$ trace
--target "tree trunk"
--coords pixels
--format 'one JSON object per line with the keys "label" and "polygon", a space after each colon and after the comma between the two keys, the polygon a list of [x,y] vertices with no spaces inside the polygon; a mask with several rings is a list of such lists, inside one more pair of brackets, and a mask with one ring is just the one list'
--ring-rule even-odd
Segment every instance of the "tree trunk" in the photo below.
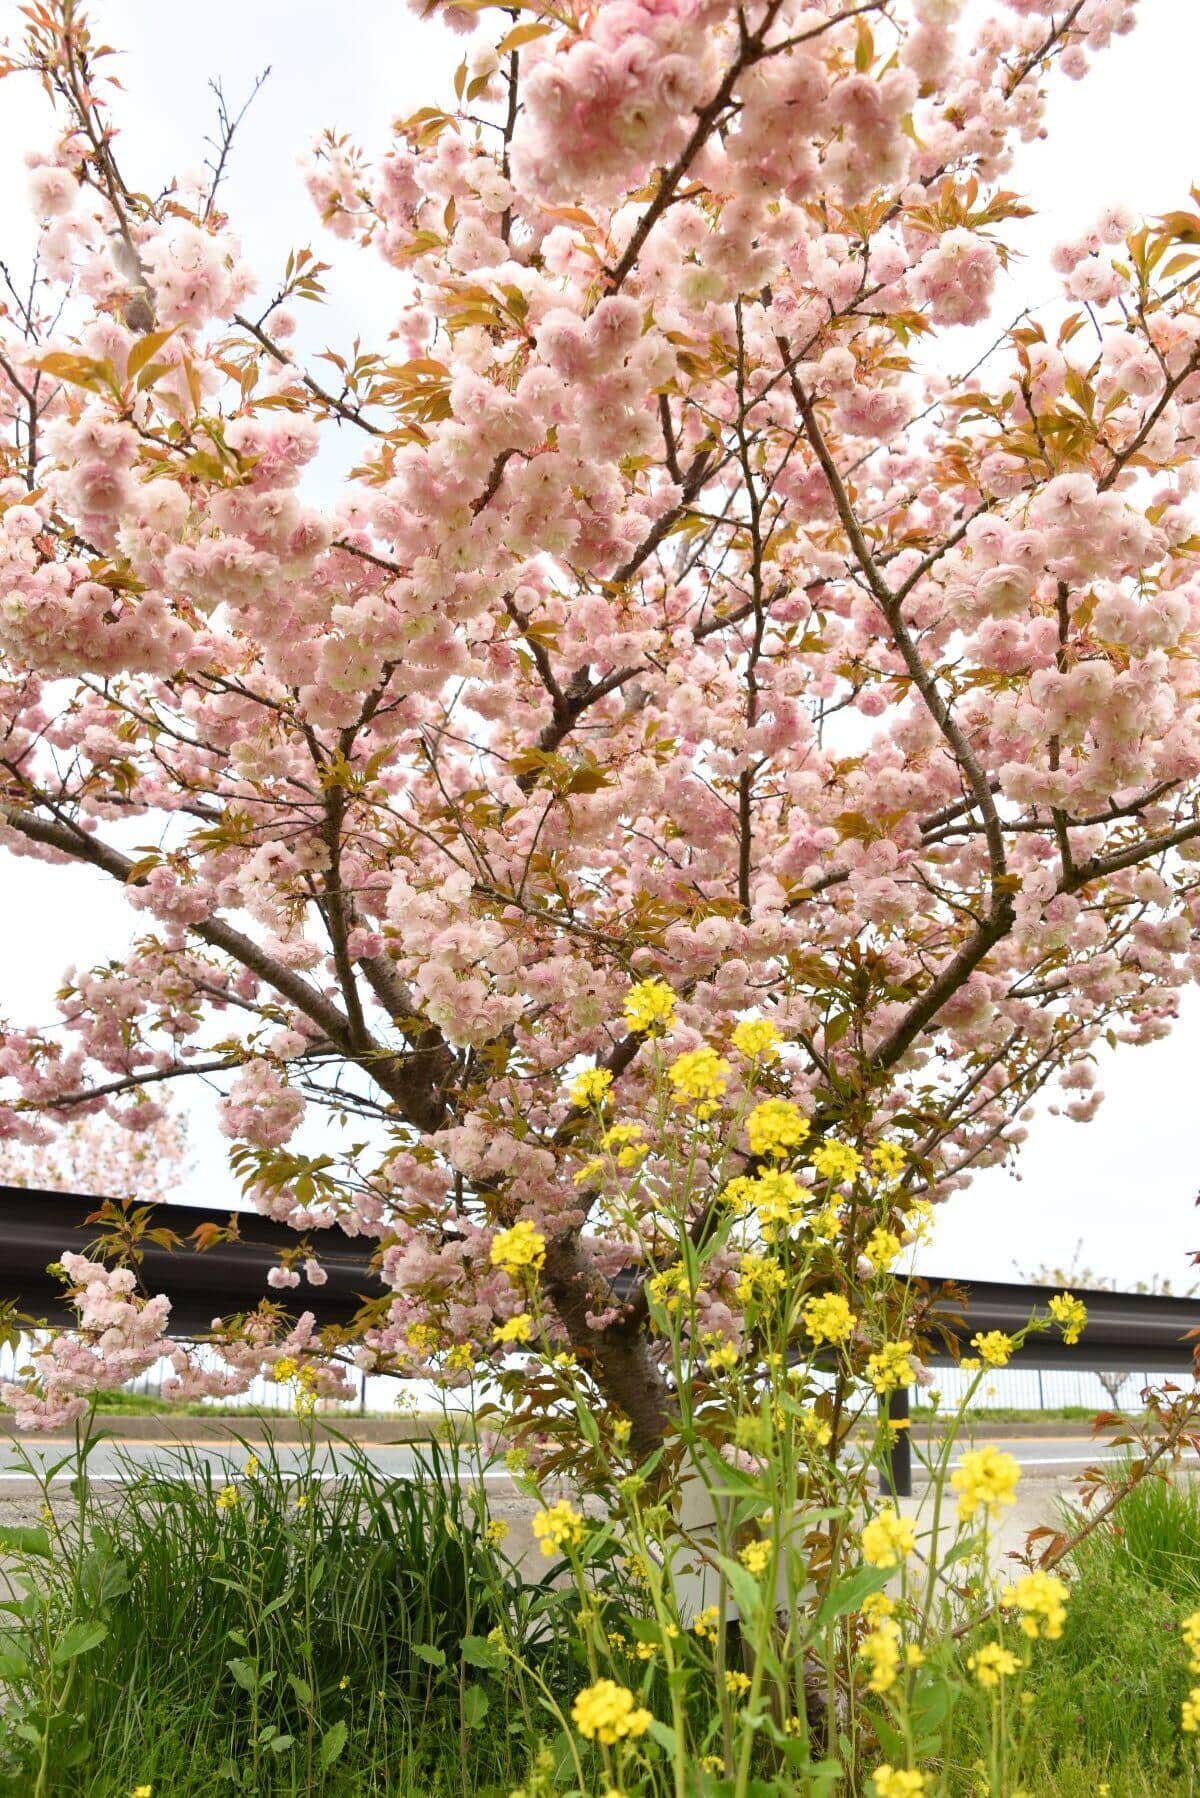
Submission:
{"label": "tree trunk", "polygon": [[630,1446],[643,1459],[659,1448],[676,1420],[674,1407],[661,1368],[652,1355],[644,1325],[619,1320],[600,1330],[588,1322],[588,1313],[595,1315],[610,1311],[616,1302],[612,1288],[592,1262],[578,1236],[571,1234],[548,1242],[542,1284],[568,1334],[576,1355],[595,1379],[607,1401],[631,1422]]}

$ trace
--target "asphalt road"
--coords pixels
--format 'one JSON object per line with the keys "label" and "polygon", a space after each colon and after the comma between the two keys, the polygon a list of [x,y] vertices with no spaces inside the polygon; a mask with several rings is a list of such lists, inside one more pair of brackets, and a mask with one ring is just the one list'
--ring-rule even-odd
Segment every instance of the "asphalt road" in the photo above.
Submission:
{"label": "asphalt road", "polygon": [[[1111,1450],[1082,1436],[1039,1436],[994,1438],[996,1446],[1013,1455],[1032,1478],[1068,1477],[1097,1462],[1120,1457],[1127,1451]],[[144,1473],[178,1471],[180,1444],[174,1438],[102,1440],[91,1453],[90,1472],[94,1481],[122,1485]],[[17,1442],[8,1439],[0,1443],[0,1498],[24,1496],[37,1488],[23,1456],[45,1471],[70,1451],[70,1443],[62,1439],[29,1437]],[[209,1441],[191,1443],[188,1452],[194,1465],[211,1469],[212,1479],[217,1486],[239,1476],[247,1458],[241,1444]],[[412,1478],[419,1470],[420,1445],[363,1443],[360,1450],[380,1473],[393,1478]],[[322,1478],[332,1478],[353,1451],[325,1442],[318,1449],[316,1468]],[[298,1444],[275,1444],[274,1454],[285,1473],[300,1476],[305,1466],[305,1450]],[[509,1475],[499,1463],[485,1477],[499,1486],[507,1485]],[[66,1483],[73,1475],[69,1465],[53,1476],[54,1483]],[[975,1438],[976,1447],[990,1440],[982,1431]],[[254,1451],[263,1459],[267,1449],[257,1444]],[[920,1466],[914,1464],[914,1477],[920,1482]]]}
{"label": "asphalt road", "polygon": [[[100,1440],[88,1460],[93,1481],[122,1485],[146,1473],[179,1473],[182,1447],[176,1438]],[[0,1444],[0,1498],[34,1488],[26,1457],[44,1471],[71,1451],[70,1441],[29,1437]],[[191,1442],[184,1448],[189,1466],[210,1469],[214,1483],[221,1485],[241,1475],[247,1460],[248,1448],[236,1442]],[[379,1473],[392,1478],[411,1478],[419,1472],[421,1445],[365,1443],[360,1449]],[[307,1469],[307,1453],[301,1444],[277,1443],[272,1449],[260,1442],[252,1442],[249,1450],[262,1462],[272,1453],[284,1474],[299,1476]],[[336,1476],[341,1466],[354,1458],[356,1450],[324,1442],[316,1449],[315,1470],[323,1480]],[[52,1476],[52,1483],[67,1482],[73,1477],[73,1465],[68,1465]],[[488,1477],[508,1481],[508,1474],[501,1464]]]}

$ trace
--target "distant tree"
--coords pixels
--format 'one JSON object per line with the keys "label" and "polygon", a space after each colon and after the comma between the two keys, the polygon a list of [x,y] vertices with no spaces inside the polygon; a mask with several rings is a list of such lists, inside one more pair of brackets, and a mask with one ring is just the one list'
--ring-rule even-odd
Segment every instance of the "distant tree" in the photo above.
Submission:
{"label": "distant tree", "polygon": [[173,1112],[160,1112],[150,1124],[139,1123],[136,1129],[124,1127],[107,1114],[72,1120],[48,1133],[45,1141],[0,1141],[0,1184],[146,1203],[160,1203],[174,1198],[189,1165],[184,1120]]}

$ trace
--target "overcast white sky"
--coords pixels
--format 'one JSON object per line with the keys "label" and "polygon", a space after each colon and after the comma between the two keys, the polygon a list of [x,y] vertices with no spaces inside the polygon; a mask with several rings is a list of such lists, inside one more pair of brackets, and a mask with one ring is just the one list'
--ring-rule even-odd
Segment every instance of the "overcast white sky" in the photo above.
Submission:
{"label": "overcast white sky", "polygon": [[[222,199],[268,286],[291,248],[308,243],[336,267],[315,344],[344,343],[357,330],[368,344],[383,339],[395,306],[394,277],[375,260],[331,243],[312,216],[295,159],[326,124],[378,147],[392,117],[444,97],[463,42],[417,20],[396,0],[211,0],[189,7],[155,0],[99,0],[89,8],[97,36],[123,49],[122,154],[132,178],[150,189],[201,161],[215,112],[206,81],[219,76],[235,105],[267,64],[273,73],[244,125]],[[941,1209],[936,1239],[923,1261],[930,1271],[1002,1279],[1043,1262],[1069,1260],[1078,1240],[1085,1263],[1126,1283],[1156,1275],[1186,1284],[1191,1249],[1200,1245],[1194,1200],[1200,1181],[1196,1072],[1200,1039],[1200,996],[1194,996],[1169,1042],[1109,1057],[1102,1076],[1108,1099],[1094,1122],[1083,1127],[1044,1115],[1033,1126],[1017,1178],[995,1171]],[[1011,181],[1039,210],[1020,237],[1028,256],[1011,278],[1014,311],[1054,293],[1044,257],[1052,242],[1087,227],[1103,205],[1120,200],[1147,214],[1181,204],[1200,172],[1193,124],[1200,10],[1186,0],[1142,0],[1143,22],[1079,84],[1058,83],[1049,141],[1024,150]],[[130,936],[130,915],[100,875],[49,869],[0,855],[0,1013],[12,1022],[47,1021],[63,966],[117,956]],[[45,105],[32,83],[7,82],[0,91],[0,257],[20,267],[34,236],[24,208],[23,152],[47,136]],[[207,1102],[193,1102],[196,1168],[180,1198],[226,1204],[233,1194]],[[0,0],[0,36],[19,27],[17,0]],[[990,10],[986,0],[972,0],[971,13]]]}

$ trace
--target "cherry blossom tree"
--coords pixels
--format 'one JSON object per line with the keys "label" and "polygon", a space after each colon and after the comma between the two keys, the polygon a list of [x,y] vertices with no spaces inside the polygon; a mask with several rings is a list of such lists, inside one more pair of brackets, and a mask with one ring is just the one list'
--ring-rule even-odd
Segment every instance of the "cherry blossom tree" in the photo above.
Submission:
{"label": "cherry blossom tree", "polygon": [[[217,1080],[235,1165],[260,1208],[308,1235],[336,1227],[377,1242],[389,1299],[366,1308],[354,1344],[362,1365],[463,1379],[518,1346],[528,1278],[636,1447],[653,1449],[672,1413],[647,1291],[712,1230],[719,1184],[698,1179],[684,1237],[656,1224],[657,1063],[694,1055],[674,1084],[704,1172],[703,1116],[745,1090],[737,1026],[769,1022],[768,1093],[802,1113],[812,1142],[903,1145],[902,1199],[943,1196],[1016,1151],[1030,1102],[1056,1083],[1071,1117],[1092,1115],[1098,1046],[1160,1037],[1196,964],[1200,777],[1198,200],[1145,224],[1114,208],[1055,251],[1060,301],[1010,324],[994,295],[1027,203],[1003,185],[1015,146],[1044,132],[1050,94],[1133,25],[1134,0],[1006,0],[968,30],[958,0],[616,0],[600,4],[420,4],[466,41],[454,88],[372,147],[323,136],[306,176],[324,228],[380,257],[395,281],[391,338],[305,360],[292,341],[328,270],[304,248],[279,272],[256,268],[210,182],[129,176],[104,52],[74,0],[38,0],[5,72],[41,78],[59,125],[28,163],[41,234],[33,284],[11,281],[0,326],[1,841],[10,854],[96,870],[122,887],[144,930],[120,963],[69,974],[55,1033],[8,1027],[0,1052],[9,1136],[136,1101],[148,1123],[165,1082]],[[736,1330],[738,1268],[732,1254],[709,1270],[708,1327]],[[601,1202],[591,1173],[600,1131],[630,1171],[627,1203]],[[318,473],[328,441],[355,442],[359,463],[331,496]],[[835,1252],[848,1291],[865,1250],[851,1207]]]}
{"label": "cherry blossom tree", "polygon": [[72,1117],[69,1107],[65,1124],[56,1120],[42,1126],[42,1140],[31,1140],[27,1117],[22,1136],[13,1135],[0,1143],[0,1184],[150,1204],[169,1202],[187,1172],[186,1132],[183,1117],[159,1105],[154,1120],[143,1125],[136,1110],[117,1121],[105,1113]]}

